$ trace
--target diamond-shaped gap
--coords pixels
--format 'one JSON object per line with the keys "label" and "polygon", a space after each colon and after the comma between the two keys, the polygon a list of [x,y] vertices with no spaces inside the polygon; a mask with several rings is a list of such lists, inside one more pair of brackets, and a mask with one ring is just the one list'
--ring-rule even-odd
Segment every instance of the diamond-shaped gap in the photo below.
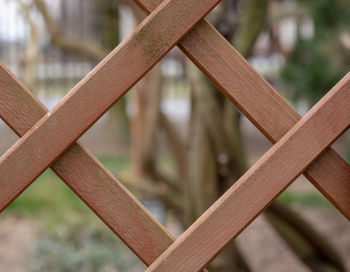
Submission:
{"label": "diamond-shaped gap", "polygon": [[[249,160],[251,164],[261,157],[271,146],[271,144],[244,116],[241,124],[246,130],[257,131],[251,135],[244,135],[246,148]],[[295,267],[299,267],[297,271],[306,271],[304,265],[292,254],[291,254],[287,244],[279,237],[275,235],[275,242],[270,244],[275,244],[278,249],[278,259],[279,263],[285,263],[280,261],[283,259],[288,263],[292,263]],[[296,198],[296,202],[300,202],[301,205],[312,205],[316,204],[316,206],[320,204],[322,209],[322,207],[329,207],[327,200],[316,190],[317,198],[313,194],[309,195],[302,195]],[[259,216],[256,223],[253,223],[251,227],[248,227],[247,234],[244,231],[240,236],[237,240],[240,245],[247,245],[245,239],[251,235],[254,236],[254,231],[248,232],[252,229],[258,230],[256,226],[261,225],[266,227],[267,223],[264,221],[263,217]],[[259,260],[261,265],[264,260],[268,262],[269,256],[268,250],[262,250],[270,240],[270,238],[261,244],[265,245],[256,251],[260,252],[264,252],[268,255]],[[289,189],[280,198],[285,204],[289,205],[293,204],[289,200],[291,195],[290,191],[294,189]],[[295,181],[293,186],[298,187],[298,184],[307,184],[307,186],[314,188],[303,176]],[[256,258],[255,254],[251,254],[251,249],[245,247],[242,251],[248,255],[253,255],[256,261]],[[276,253],[272,249],[270,256],[276,261]],[[274,233],[273,229],[268,230],[268,225],[265,231]],[[346,221],[341,215],[340,221]],[[288,253],[283,255],[283,248]],[[300,112],[300,107],[296,109],[302,114],[306,112]],[[259,265],[255,267],[258,269],[263,266]],[[260,248],[258,244],[256,248]],[[345,249],[342,254],[347,251]],[[329,233],[325,235],[329,236]]]}
{"label": "diamond-shaped gap", "polygon": [[[254,258],[256,262],[253,261],[258,269],[271,260],[276,258],[276,253],[278,253],[278,263],[284,263],[284,261],[290,263],[292,262],[294,267],[298,268],[301,272],[306,267],[291,253],[286,242],[280,238],[266,221],[263,216],[259,216],[256,222],[249,226],[246,233],[245,230],[237,239],[238,245],[247,259],[249,261]],[[253,165],[272,145],[260,131],[243,115],[241,119],[243,143],[247,156],[249,165]],[[256,233],[260,228],[259,232],[261,233],[261,227],[265,234],[263,237],[269,237],[266,239],[259,239],[262,237]],[[213,261],[220,266],[221,258],[220,260],[220,255]],[[266,244],[270,244],[272,249],[271,251],[261,249],[266,248]],[[189,124],[185,122],[182,125],[182,131],[186,129],[183,128]],[[189,131],[184,131],[182,134],[186,135]],[[251,254],[255,249],[256,254]],[[255,258],[258,253],[260,258]],[[278,250],[273,250],[274,248],[278,248]],[[254,256],[253,258],[249,258],[249,256]],[[277,263],[275,267],[278,267]]]}

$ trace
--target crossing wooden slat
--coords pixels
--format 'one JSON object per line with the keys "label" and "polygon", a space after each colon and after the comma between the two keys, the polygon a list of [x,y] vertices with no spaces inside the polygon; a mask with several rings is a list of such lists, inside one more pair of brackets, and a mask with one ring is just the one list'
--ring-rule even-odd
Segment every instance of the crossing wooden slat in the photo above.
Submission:
{"label": "crossing wooden slat", "polygon": [[[248,118],[272,143],[276,142],[291,129],[291,128],[301,117],[266,80],[255,71],[250,65],[207,21],[203,20],[179,43],[179,47],[219,88]],[[303,173],[344,215],[350,221],[350,170],[349,164],[330,147],[313,165]],[[134,0],[139,6],[147,12],[150,12],[160,4],[162,0]]]}
{"label": "crossing wooden slat", "polygon": [[235,237],[275,198],[296,178],[334,141],[349,127],[350,121],[350,73],[341,81],[284,136],[250,169],[181,236],[145,271],[170,272],[174,271],[189,272],[198,271],[213,259],[224,246]]}
{"label": "crossing wooden slat", "polygon": [[61,154],[65,151],[111,106],[119,99],[150,69],[201,19],[217,4],[220,0],[166,0],[141,23],[131,35],[114,50],[91,72],[66,95],[58,105],[51,112],[47,114],[0,158],[0,210],[2,210],[17,196]]}
{"label": "crossing wooden slat", "polygon": [[[73,191],[78,194],[83,201],[125,242],[146,265],[150,265],[163,251],[170,246],[174,239],[167,231],[142,205],[138,200],[133,197],[123,185],[92,155],[83,147],[76,143],[60,158],[51,167]],[[43,106],[19,80],[0,63],[0,117],[20,136],[24,135],[38,120],[47,113],[47,109]]]}

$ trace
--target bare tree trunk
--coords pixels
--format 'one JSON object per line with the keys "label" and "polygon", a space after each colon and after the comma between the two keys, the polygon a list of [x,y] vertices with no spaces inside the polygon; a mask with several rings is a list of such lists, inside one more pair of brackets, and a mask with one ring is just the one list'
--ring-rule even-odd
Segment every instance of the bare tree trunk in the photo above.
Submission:
{"label": "bare tree trunk", "polygon": [[237,50],[246,58],[250,56],[256,40],[258,36],[265,26],[267,16],[268,0],[241,0],[240,4],[238,24],[238,29],[233,42]]}
{"label": "bare tree trunk", "polygon": [[[97,9],[100,14],[101,25],[99,35],[100,35],[101,43],[99,43],[93,40],[82,40],[76,37],[70,37],[65,32],[49,11],[44,0],[32,0],[43,19],[47,30],[51,37],[51,43],[62,50],[62,52],[77,55],[95,62],[101,61],[119,42],[119,35],[118,4],[116,1],[102,0],[96,2]],[[123,144],[128,143],[129,139],[129,123],[126,111],[126,99],[124,96],[119,102],[110,109],[110,116],[117,125],[118,129],[116,132],[116,139]]]}
{"label": "bare tree trunk", "polygon": [[[230,138],[230,132],[236,131],[229,129],[226,132],[225,125],[225,107],[221,107],[225,101],[221,94],[197,68],[189,62],[188,67],[188,76],[190,80],[192,88],[192,103],[191,120],[189,140],[188,160],[191,164],[188,177],[188,186],[189,202],[187,224],[190,225],[206,210],[212,205],[241,174],[242,164],[237,158],[237,154],[235,148],[239,145],[235,142],[235,137]],[[216,271],[250,271],[248,264],[247,264],[234,243],[232,242],[217,256],[212,265],[211,270]]]}
{"label": "bare tree trunk", "polygon": [[[173,180],[168,177],[158,166],[156,161],[157,155],[157,141],[160,112],[160,106],[162,86],[162,77],[160,65],[158,65],[148,73],[143,80],[141,80],[135,88],[134,100],[133,101],[137,106],[134,113],[133,123],[132,152],[134,169],[137,171],[140,176],[145,176],[149,178],[154,182],[159,183],[164,183],[172,190],[176,192],[180,190]],[[165,119],[164,115],[161,119]]]}
{"label": "bare tree trunk", "polygon": [[24,3],[23,0],[19,1],[21,10],[25,20],[26,20],[30,28],[30,35],[28,41],[25,46],[23,60],[23,77],[24,81],[32,90],[36,90],[36,70],[39,53],[39,35],[38,28],[31,16],[31,9],[32,5]]}
{"label": "bare tree trunk", "polygon": [[[342,261],[337,252],[321,234],[299,215],[278,201],[276,201],[269,206],[264,214],[273,227],[285,241],[299,258],[313,271],[345,271]],[[238,31],[234,39],[234,43],[238,51],[246,58],[250,56],[254,45],[259,33],[263,30],[267,14],[267,1],[254,0],[241,1],[241,13],[239,17],[238,27]],[[240,131],[239,123],[236,119],[237,131]],[[240,158],[246,157],[240,151]],[[240,132],[236,135],[240,138]],[[241,164],[246,166],[246,163]]]}

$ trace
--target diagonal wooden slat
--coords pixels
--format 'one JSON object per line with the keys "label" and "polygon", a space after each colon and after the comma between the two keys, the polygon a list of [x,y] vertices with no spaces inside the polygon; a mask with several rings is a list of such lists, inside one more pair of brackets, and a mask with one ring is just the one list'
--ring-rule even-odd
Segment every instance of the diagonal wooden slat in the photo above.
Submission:
{"label": "diagonal wooden slat", "polygon": [[235,237],[294,180],[329,146],[349,127],[350,123],[350,73],[343,79],[284,136],[216,202],[181,236],[145,271],[170,272],[191,272],[198,271],[212,260],[228,242]]}
{"label": "diagonal wooden slat", "polygon": [[[217,86],[273,144],[276,142],[292,128],[301,117],[266,80],[255,71],[250,65],[215,29],[204,19],[179,43],[179,47]],[[303,173],[323,195],[339,209],[348,220],[350,220],[350,170],[349,164],[330,147],[324,154]],[[149,13],[161,3],[161,0],[134,0],[142,9]]]}
{"label": "diagonal wooden slat", "polygon": [[[133,197],[123,185],[92,155],[83,147],[76,143],[60,158],[51,167],[61,178],[111,229],[115,233],[125,242],[146,265],[150,265],[163,251],[170,246],[174,239],[167,231],[142,205],[138,200]],[[6,122],[16,133],[17,135],[22,136],[46,114],[47,110],[16,77],[0,63],[0,118]]]}
{"label": "diagonal wooden slat", "polygon": [[[220,0],[166,0],[141,23],[131,35],[114,50],[91,72],[67,94],[58,105],[54,108],[52,112],[47,114],[16,143],[0,158],[0,185],[1,189],[0,202],[0,210],[2,210],[17,196],[39,175],[65,151],[111,106],[119,99],[150,69],[201,19],[217,4]],[[178,27],[171,27],[176,23]]]}

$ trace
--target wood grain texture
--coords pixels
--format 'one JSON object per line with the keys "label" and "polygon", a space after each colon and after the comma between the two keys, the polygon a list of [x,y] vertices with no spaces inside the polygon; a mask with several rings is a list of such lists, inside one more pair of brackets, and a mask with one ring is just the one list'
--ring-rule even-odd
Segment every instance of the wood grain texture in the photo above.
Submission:
{"label": "wood grain texture", "polygon": [[341,81],[284,136],[216,202],[181,236],[145,271],[170,272],[191,272],[198,271],[212,260],[228,242],[235,237],[294,180],[329,146],[349,127],[350,121],[350,73]]}
{"label": "wood grain texture", "polygon": [[[179,47],[250,120],[272,143],[276,142],[291,129],[291,128],[301,117],[266,80],[255,71],[251,66],[207,21],[203,20],[179,43]],[[341,211],[348,220],[350,220],[350,165],[330,147],[311,167],[304,172],[305,177],[311,181],[323,195]],[[160,4],[162,0],[134,0],[145,12],[150,12]]]}
{"label": "wood grain texture", "polygon": [[[76,143],[60,158],[51,167],[61,178],[111,229],[115,233],[125,242],[146,265],[150,265],[173,241],[174,239],[167,231],[119,181],[92,155],[83,147]],[[0,63],[0,117],[20,136],[24,135],[43,116],[47,113],[47,110],[17,78]]]}
{"label": "wood grain texture", "polygon": [[65,151],[110,107],[119,99],[150,69],[204,16],[217,4],[219,0],[166,0],[137,27],[133,33],[114,50],[91,72],[69,92],[53,110],[47,114],[0,158],[0,210],[2,210]]}

